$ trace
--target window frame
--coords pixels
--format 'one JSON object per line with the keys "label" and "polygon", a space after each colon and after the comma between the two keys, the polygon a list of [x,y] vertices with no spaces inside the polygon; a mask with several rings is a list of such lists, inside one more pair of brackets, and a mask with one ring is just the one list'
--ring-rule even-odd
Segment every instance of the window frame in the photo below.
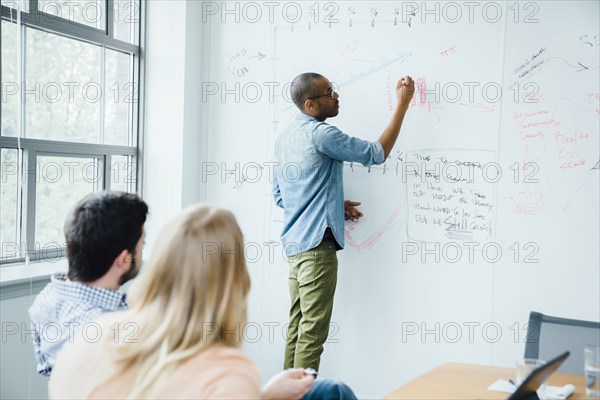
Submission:
{"label": "window frame", "polygon": [[[56,16],[38,11],[38,0],[28,0],[29,12],[21,12],[21,24],[16,33],[21,36],[21,78],[25,81],[26,28],[31,28],[101,47],[102,60],[105,61],[106,48],[112,50],[127,54],[132,57],[130,71],[135,99],[130,106],[130,113],[128,145],[116,145],[27,138],[25,121],[26,107],[23,103],[20,107],[21,132],[17,132],[21,137],[0,136],[0,149],[11,149],[21,152],[22,165],[17,166],[17,177],[21,190],[17,195],[17,241],[19,257],[0,256],[0,267],[28,261],[49,260],[56,260],[65,256],[65,247],[41,250],[35,248],[36,193],[38,168],[27,167],[38,163],[38,156],[47,156],[97,158],[102,166],[103,176],[98,185],[99,190],[111,188],[112,170],[112,157],[117,156],[128,156],[135,167],[135,183],[127,183],[131,192],[138,193],[142,192],[142,169],[143,119],[142,115],[144,107],[143,93],[144,64],[141,55],[145,37],[145,2],[141,0],[132,0],[138,4],[139,14],[138,32],[139,44],[135,45],[114,38],[113,16],[114,0],[104,0],[105,12],[105,30],[99,29]],[[2,4],[0,20],[16,23],[17,10]],[[105,120],[104,109],[107,100],[105,91],[100,106],[101,129],[100,136],[103,140]],[[100,76],[105,77],[106,63],[102,63]],[[3,74],[0,67],[0,79]]]}

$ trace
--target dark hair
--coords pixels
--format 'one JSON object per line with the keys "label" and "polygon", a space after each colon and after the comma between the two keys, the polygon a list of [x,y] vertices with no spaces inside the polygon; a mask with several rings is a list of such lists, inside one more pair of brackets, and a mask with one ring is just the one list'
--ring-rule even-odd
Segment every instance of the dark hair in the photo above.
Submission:
{"label": "dark hair", "polygon": [[320,74],[311,72],[307,72],[299,75],[292,81],[290,92],[292,100],[297,107],[302,111],[304,111],[304,104],[305,100],[311,97],[318,96],[316,81],[325,77]]}
{"label": "dark hair", "polygon": [[115,259],[123,250],[127,250],[134,254],[136,245],[143,233],[143,228],[148,212],[148,205],[140,198],[134,194],[115,191],[105,191],[91,194],[83,198],[69,214],[64,225],[64,231],[67,245],[68,269],[68,276],[71,281],[92,282],[103,276],[111,267]]}

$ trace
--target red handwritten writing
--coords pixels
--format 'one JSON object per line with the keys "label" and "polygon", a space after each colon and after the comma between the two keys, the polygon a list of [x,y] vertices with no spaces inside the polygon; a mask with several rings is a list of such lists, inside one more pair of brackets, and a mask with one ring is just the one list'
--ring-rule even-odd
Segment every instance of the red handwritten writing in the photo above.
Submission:
{"label": "red handwritten writing", "polygon": [[440,120],[437,110],[440,106],[434,104],[426,98],[426,77],[420,77],[416,79],[416,87],[417,89],[409,105],[411,108],[417,106],[417,96],[419,99],[419,109],[427,109],[428,112],[434,112],[436,116],[438,121]]}
{"label": "red handwritten writing", "polygon": [[585,161],[586,160],[582,159],[576,162],[569,162],[561,163],[560,168],[561,169],[570,169],[577,168],[585,166]]}
{"label": "red handwritten writing", "polygon": [[558,154],[558,158],[560,159],[573,158],[578,158],[580,157],[580,153],[575,150],[572,146],[568,148],[566,147],[568,146],[562,146],[559,150]]}
{"label": "red handwritten writing", "polygon": [[586,132],[578,132],[576,131],[569,135],[566,135],[559,132],[555,132],[554,137],[555,141],[562,144],[575,143],[579,141],[584,140],[589,138],[589,134]]}
{"label": "red handwritten writing", "polygon": [[513,119],[520,119],[524,118],[529,117],[546,114],[549,114],[549,111],[545,110],[538,110],[538,111],[527,113],[515,112],[513,115]]}
{"label": "red handwritten writing", "polygon": [[[587,96],[588,105],[589,104],[596,104],[596,105],[600,104],[600,92],[594,91],[590,91]],[[594,109],[597,115],[600,115],[600,107],[596,106]]]}
{"label": "red handwritten writing", "polygon": [[450,48],[443,51],[439,53],[442,57],[446,57],[452,54],[456,53],[455,47],[456,47],[455,45],[451,47]]}
{"label": "red handwritten writing", "polygon": [[523,122],[519,123],[519,127],[523,129],[524,129],[540,125],[545,125],[556,126],[560,125],[560,122],[555,120],[552,118],[541,121]]}
{"label": "red handwritten writing", "polygon": [[388,74],[386,81],[385,89],[387,97],[388,106],[388,110],[391,111],[393,110],[392,89],[392,83],[391,76],[392,75]]}
{"label": "red handwritten writing", "polygon": [[526,139],[539,139],[543,140],[545,139],[545,135],[542,131],[538,131],[531,133],[526,132],[524,131],[520,131],[521,139],[525,140]]}

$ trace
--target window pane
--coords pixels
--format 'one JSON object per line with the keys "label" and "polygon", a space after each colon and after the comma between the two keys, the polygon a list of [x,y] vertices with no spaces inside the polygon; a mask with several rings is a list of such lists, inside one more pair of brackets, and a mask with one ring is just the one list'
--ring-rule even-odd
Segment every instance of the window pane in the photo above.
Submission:
{"label": "window pane", "polygon": [[3,7],[4,6],[17,10],[19,10],[22,12],[29,12],[29,0],[1,0],[0,3]]}
{"label": "window pane", "polygon": [[65,219],[68,213],[80,199],[102,187],[103,172],[97,159],[91,158],[79,158],[44,156],[39,156],[37,167],[38,175],[36,189],[35,249],[50,249],[65,245],[63,229]]}
{"label": "window pane", "polygon": [[114,0],[114,10],[113,14],[114,26],[114,38],[120,40],[134,44],[139,44],[139,30],[140,8],[140,2],[137,0]]}
{"label": "window pane", "polygon": [[16,23],[1,21],[1,69],[2,81],[1,92],[2,101],[0,105],[1,109],[1,129],[0,134],[3,136],[17,136],[18,100],[19,102],[19,86],[17,76],[17,27]]}
{"label": "window pane", "polygon": [[38,10],[49,15],[46,17],[48,21],[53,21],[57,19],[51,16],[60,17],[66,19],[99,29],[105,30],[105,0],[38,0]]}
{"label": "window pane", "polygon": [[99,119],[102,91],[100,83],[101,59],[101,48],[93,45],[32,29],[27,29],[26,70],[26,88],[24,92],[26,99],[26,137],[45,139],[99,143]]}
{"label": "window pane", "polygon": [[0,177],[1,181],[0,186],[0,219],[2,222],[0,229],[0,259],[7,259],[19,257],[19,250],[17,230],[18,225],[17,210],[17,181],[18,177],[17,172],[17,150],[9,149],[1,149],[0,156]]}
{"label": "window pane", "polygon": [[136,165],[133,160],[132,157],[123,155],[124,156],[112,156],[111,167],[111,189],[126,192],[134,192],[136,188]]}
{"label": "window pane", "polygon": [[132,81],[130,63],[130,55],[106,49],[105,92],[105,122],[104,143],[108,144],[125,145],[129,145],[130,132],[131,126],[131,106],[133,102],[137,102],[137,94]]}

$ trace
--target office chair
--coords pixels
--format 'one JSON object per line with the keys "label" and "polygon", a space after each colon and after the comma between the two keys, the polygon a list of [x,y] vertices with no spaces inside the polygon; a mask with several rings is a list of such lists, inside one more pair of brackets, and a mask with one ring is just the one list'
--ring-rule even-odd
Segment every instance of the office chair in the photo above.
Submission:
{"label": "office chair", "polygon": [[584,346],[589,345],[600,346],[600,322],[587,321],[554,317],[545,315],[533,310],[530,314],[525,347],[525,358],[541,359],[546,361],[568,350],[572,354],[561,366],[558,371],[563,373],[584,374]]}

